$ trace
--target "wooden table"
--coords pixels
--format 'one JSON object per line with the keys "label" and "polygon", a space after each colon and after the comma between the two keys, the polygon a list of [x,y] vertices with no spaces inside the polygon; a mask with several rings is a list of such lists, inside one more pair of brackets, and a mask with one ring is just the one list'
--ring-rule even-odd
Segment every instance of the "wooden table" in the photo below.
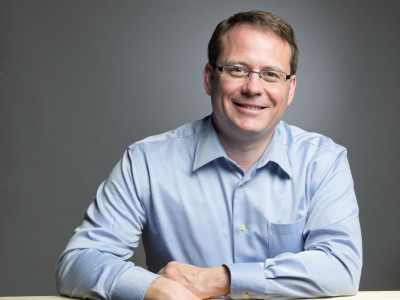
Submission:
{"label": "wooden table", "polygon": [[349,299],[347,300],[354,299],[359,299],[378,300],[383,299],[400,300],[400,291],[360,291],[356,296],[346,297],[336,297],[331,299]]}
{"label": "wooden table", "polygon": [[[322,298],[325,299],[332,299],[337,300],[341,299],[352,300],[384,300],[388,299],[395,300],[400,300],[400,291],[360,291],[356,296],[344,297]],[[64,297],[58,296],[22,296],[20,297],[0,297],[0,300],[66,300],[71,298]],[[228,297],[223,299],[229,299]]]}

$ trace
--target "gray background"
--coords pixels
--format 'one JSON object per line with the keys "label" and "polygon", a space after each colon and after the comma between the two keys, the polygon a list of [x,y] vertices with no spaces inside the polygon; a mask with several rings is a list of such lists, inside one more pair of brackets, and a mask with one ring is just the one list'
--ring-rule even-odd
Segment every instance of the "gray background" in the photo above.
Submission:
{"label": "gray background", "polygon": [[[360,209],[365,253],[361,290],[400,290],[399,188],[400,152],[399,117],[400,22],[398,1],[196,1],[40,1],[0,0],[0,282],[0,296],[55,294],[53,274],[54,264],[94,196],[98,186],[121,156],[126,147],[136,140],[174,128],[188,121],[196,120],[210,113],[210,101],[203,88],[202,69],[206,62],[206,46],[213,30],[219,21],[239,11],[258,9],[269,10],[285,18],[295,28],[300,50],[298,84],[294,101],[285,116],[287,122],[327,135],[348,148]],[[139,264],[143,265],[143,251],[136,253]]]}

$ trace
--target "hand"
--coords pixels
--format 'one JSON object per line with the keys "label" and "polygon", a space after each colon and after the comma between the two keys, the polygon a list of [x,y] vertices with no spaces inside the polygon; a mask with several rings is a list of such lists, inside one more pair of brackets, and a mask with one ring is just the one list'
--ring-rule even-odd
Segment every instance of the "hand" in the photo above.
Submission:
{"label": "hand", "polygon": [[205,299],[214,296],[227,295],[230,290],[230,276],[229,271],[225,266],[221,266],[210,268],[202,268],[191,265],[173,261],[169,263],[157,273],[164,277],[178,282],[200,298]]}
{"label": "hand", "polygon": [[155,279],[148,289],[144,297],[144,300],[201,300],[201,299],[179,283],[173,280],[162,277]]}

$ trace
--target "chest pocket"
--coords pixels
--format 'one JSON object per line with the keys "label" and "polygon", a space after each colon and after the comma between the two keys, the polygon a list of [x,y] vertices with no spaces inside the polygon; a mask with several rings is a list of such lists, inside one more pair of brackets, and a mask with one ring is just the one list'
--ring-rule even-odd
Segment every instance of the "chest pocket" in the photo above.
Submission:
{"label": "chest pocket", "polygon": [[303,233],[306,222],[306,217],[303,218],[293,223],[286,223],[282,224],[274,223],[267,223],[268,229],[269,253],[271,258],[283,253],[296,253],[300,252],[304,250],[304,238]]}

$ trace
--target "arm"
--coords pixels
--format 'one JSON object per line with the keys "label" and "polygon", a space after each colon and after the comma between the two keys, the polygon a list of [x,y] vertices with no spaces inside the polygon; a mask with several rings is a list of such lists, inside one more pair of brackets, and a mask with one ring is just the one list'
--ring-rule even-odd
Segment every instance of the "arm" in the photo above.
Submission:
{"label": "arm", "polygon": [[77,229],[60,258],[56,267],[56,277],[57,289],[60,294],[80,298],[90,297],[100,299],[142,299],[148,288],[159,275],[152,273],[125,260],[132,256],[134,248],[138,245],[142,230],[146,222],[146,213],[139,199],[140,187],[137,175],[132,168],[132,158],[128,150],[122,159],[115,167],[107,180],[99,187],[95,201],[90,205],[85,216],[83,224]]}
{"label": "arm", "polygon": [[[358,207],[353,187],[353,182],[345,151],[330,165],[328,170],[314,170],[308,212],[303,231],[304,243],[304,251],[297,253],[283,253],[259,263],[228,264],[231,275],[231,297],[240,298],[247,292],[251,298],[263,298],[265,294],[270,295],[282,295],[287,298],[304,297],[317,297],[355,294],[358,289],[362,264],[362,258],[361,235],[358,214]],[[276,247],[279,247],[279,243],[290,242],[290,237],[283,241],[273,234],[269,238],[270,243],[276,243]]]}

